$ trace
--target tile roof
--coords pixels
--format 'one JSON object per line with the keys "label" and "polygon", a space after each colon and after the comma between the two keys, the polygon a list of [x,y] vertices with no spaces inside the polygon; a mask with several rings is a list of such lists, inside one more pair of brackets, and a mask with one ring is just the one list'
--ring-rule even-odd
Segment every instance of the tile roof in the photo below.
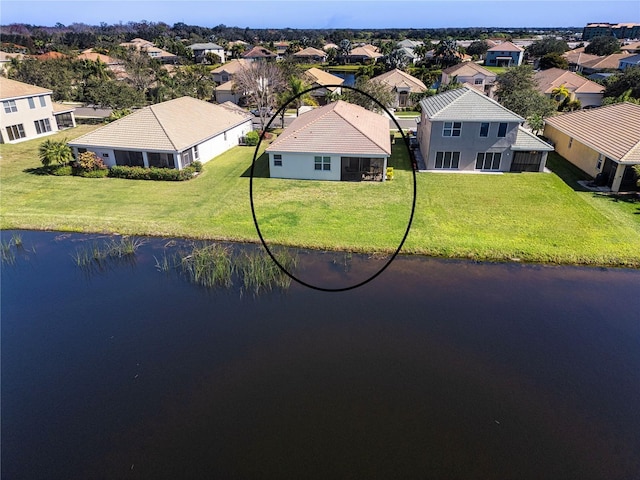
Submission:
{"label": "tile roof", "polygon": [[308,47],[298,52],[294,53],[294,57],[326,57],[326,52],[312,47]]}
{"label": "tile roof", "polygon": [[505,42],[500,43],[495,46],[488,49],[488,51],[513,51],[522,52],[525,50],[524,49],[508,41],[503,41]]}
{"label": "tile roof", "polygon": [[568,63],[577,65],[581,65],[586,62],[595,60],[601,58],[600,56],[584,53],[584,48],[576,49],[581,51],[571,51],[565,52],[562,56],[567,59]]}
{"label": "tile roof", "polygon": [[227,108],[186,96],[165,102],[145,107],[116,121],[73,140],[69,145],[136,150],[181,151],[251,119],[251,115],[246,112],[233,111]]}
{"label": "tile roof", "polygon": [[233,75],[243,68],[250,66],[250,61],[245,59],[234,59],[214,69],[209,73],[213,74],[217,74],[225,72]]}
{"label": "tile roof", "polygon": [[64,113],[73,112],[76,108],[73,106],[63,104],[54,102],[52,102],[52,109],[54,114],[60,114]]}
{"label": "tile roof", "polygon": [[75,57],[79,60],[89,60],[94,62],[99,61],[108,65],[123,64],[125,63],[122,61],[106,55],[94,52],[84,52]]}
{"label": "tile roof", "polygon": [[51,90],[10,79],[0,76],[0,99],[4,100],[47,94],[52,94]]}
{"label": "tile roof", "polygon": [[393,89],[399,87],[408,87],[411,92],[421,93],[427,90],[427,88],[424,83],[420,80],[399,69],[394,69],[377,76],[371,79],[387,85]]}
{"label": "tile roof", "polygon": [[559,130],[591,148],[621,163],[640,163],[640,112],[640,106],[626,102],[590,109],[580,110],[546,118],[545,123]]}
{"label": "tile roof", "polygon": [[358,47],[352,49],[349,55],[350,56],[358,57],[377,58],[384,56],[384,55],[364,46]]}
{"label": "tile roof", "polygon": [[9,53],[2,51],[0,51],[0,62],[8,62],[12,60],[14,58],[21,59],[25,56],[24,55],[19,53]]}
{"label": "tile roof", "polygon": [[481,66],[474,62],[463,62],[447,68],[441,72],[451,75],[471,76],[479,73],[487,77],[496,77],[496,74]]}
{"label": "tile roof", "polygon": [[619,54],[613,54],[584,62],[582,62],[580,66],[592,69],[617,69],[619,65],[619,61],[630,56],[630,53],[621,53]]}
{"label": "tile roof", "polygon": [[391,155],[391,149],[389,127],[389,120],[385,117],[356,105],[341,101],[337,101],[303,114],[295,119],[284,131],[266,150],[270,151],[320,153],[340,153],[344,155]]}
{"label": "tile roof", "polygon": [[[304,72],[305,77],[312,85],[315,84],[324,86],[329,85],[341,85],[344,83],[344,79],[340,77],[334,75],[330,73],[315,67],[312,67]],[[339,87],[330,87],[329,90],[334,90]]]}
{"label": "tile roof", "polygon": [[247,52],[243,54],[243,58],[275,58],[277,55],[264,47],[256,46]]}
{"label": "tile roof", "polygon": [[511,146],[511,150],[518,151],[554,151],[554,147],[545,142],[519,125],[517,133],[516,142]]}
{"label": "tile roof", "polygon": [[539,71],[535,73],[534,77],[537,82],[539,92],[546,94],[551,94],[555,88],[564,85],[570,92],[579,93],[604,93],[604,87],[597,83],[587,79],[575,73],[558,68],[550,68],[550,69]]}
{"label": "tile roof", "polygon": [[223,47],[214,43],[196,43],[189,46],[188,47],[189,49],[194,50],[223,50]]}
{"label": "tile roof", "polygon": [[483,121],[506,122],[523,122],[524,119],[475,89],[464,86],[463,87],[438,94],[424,99],[420,102],[422,110],[429,119],[440,121]]}

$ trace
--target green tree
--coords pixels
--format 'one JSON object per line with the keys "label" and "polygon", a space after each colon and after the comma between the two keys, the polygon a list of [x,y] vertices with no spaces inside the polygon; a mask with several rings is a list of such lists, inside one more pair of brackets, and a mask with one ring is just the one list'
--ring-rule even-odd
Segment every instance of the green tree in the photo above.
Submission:
{"label": "green tree", "polygon": [[634,67],[629,67],[622,71],[617,73],[606,80],[604,95],[605,99],[610,97],[614,98],[622,96],[625,92],[630,91],[629,98],[640,99],[640,66],[636,66]]}
{"label": "green tree", "polygon": [[46,139],[39,147],[39,158],[43,166],[47,167],[52,164],[65,165],[73,160],[73,156],[72,149],[67,145],[66,140],[57,141],[49,139]]}
{"label": "green tree", "polygon": [[123,109],[134,107],[144,106],[145,102],[145,97],[143,93],[137,90],[128,84],[117,80],[110,80],[102,81],[92,80],[85,88],[85,96],[84,100],[91,104],[104,108]]}
{"label": "green tree", "polygon": [[318,105],[309,93],[301,94],[310,87],[304,82],[304,80],[296,76],[290,76],[288,79],[287,89],[288,99],[295,98],[293,101],[296,109],[296,116],[298,116],[300,107],[305,104]]}
{"label": "green tree", "polygon": [[395,100],[393,92],[384,84],[375,80],[371,80],[365,76],[357,78],[354,87],[368,95],[364,95],[357,91],[346,88],[343,92],[343,99],[351,103],[359,105],[369,110],[376,112],[383,112],[382,104],[386,108],[392,107]]}
{"label": "green tree", "polygon": [[483,58],[489,48],[488,43],[484,40],[477,40],[472,42],[467,49],[467,53],[472,56],[476,58]]}
{"label": "green tree", "polygon": [[540,58],[551,53],[555,53],[561,55],[570,49],[565,40],[555,38],[555,36],[548,36],[540,40],[534,42],[524,49],[528,56],[536,58]]}
{"label": "green tree", "polygon": [[444,68],[458,64],[461,61],[458,47],[456,42],[453,38],[449,38],[442,40],[438,45],[435,50],[435,55],[439,64]]}
{"label": "green tree", "polygon": [[611,36],[599,36],[591,39],[590,43],[585,47],[585,53],[596,55],[603,56],[609,55],[620,51],[621,44],[615,37]]}
{"label": "green tree", "polygon": [[552,89],[551,94],[552,98],[559,103],[570,97],[571,93],[564,83]]}
{"label": "green tree", "polygon": [[398,48],[393,50],[383,58],[386,66],[389,70],[395,69],[399,69],[404,70],[409,63],[409,58],[405,52],[401,49]]}
{"label": "green tree", "polygon": [[540,60],[538,65],[541,70],[544,70],[552,68],[568,69],[568,60],[558,53],[553,52],[544,55]]}
{"label": "green tree", "polygon": [[536,136],[544,127],[544,117],[539,113],[534,113],[526,119],[532,131]]}
{"label": "green tree", "polygon": [[496,96],[500,104],[526,119],[536,113],[545,117],[550,115],[557,110],[557,105],[554,101],[537,91],[534,75],[533,67],[529,65],[521,65],[507,70],[496,78],[497,89],[496,90]]}

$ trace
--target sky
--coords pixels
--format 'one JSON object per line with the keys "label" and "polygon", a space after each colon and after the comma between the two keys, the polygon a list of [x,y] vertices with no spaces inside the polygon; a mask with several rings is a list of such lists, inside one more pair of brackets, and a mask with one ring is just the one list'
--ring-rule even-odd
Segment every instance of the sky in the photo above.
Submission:
{"label": "sky", "polygon": [[23,23],[42,26],[78,23],[97,25],[102,22],[112,24],[143,21],[162,22],[172,25],[179,22],[208,27],[221,25],[256,28],[400,28],[481,27],[581,27],[590,22],[627,22],[640,23],[640,0],[449,0],[445,1],[419,0],[357,0],[353,1],[331,0],[286,0],[282,1],[250,0],[219,1],[215,0],[133,0],[127,1],[105,0],[0,0],[0,24]]}

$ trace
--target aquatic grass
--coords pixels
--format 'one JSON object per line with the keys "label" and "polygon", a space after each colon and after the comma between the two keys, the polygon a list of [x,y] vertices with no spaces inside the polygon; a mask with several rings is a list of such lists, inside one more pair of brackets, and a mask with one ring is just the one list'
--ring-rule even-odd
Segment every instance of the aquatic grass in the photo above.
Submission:
{"label": "aquatic grass", "polygon": [[182,270],[189,278],[194,283],[208,288],[212,288],[220,286],[225,287],[229,287],[233,284],[232,279],[234,271],[234,267],[231,256],[231,249],[218,244],[195,245],[190,253],[181,255],[180,265]]}
{"label": "aquatic grass", "polygon": [[75,264],[79,267],[86,269],[96,268],[101,269],[105,267],[106,262],[110,260],[121,261],[135,262],[135,256],[137,249],[145,243],[142,239],[125,236],[117,239],[113,238],[108,240],[101,244],[94,242],[89,246],[79,248],[71,255]]}
{"label": "aquatic grass", "polygon": [[11,237],[10,243],[19,248],[22,248],[23,246],[22,238],[20,234],[18,233],[13,233]]}
{"label": "aquatic grass", "polygon": [[4,264],[11,265],[15,264],[16,256],[14,251],[12,242],[3,240],[0,244],[1,262]]}
{"label": "aquatic grass", "polygon": [[[238,260],[238,263],[243,281],[244,289],[253,291],[254,295],[263,290],[273,290],[274,288],[287,289],[291,283],[291,277],[282,270],[279,267],[267,253],[262,250],[243,251]],[[297,266],[298,260],[298,256],[289,250],[283,249],[279,249],[273,253],[274,257],[281,266],[290,273]]]}

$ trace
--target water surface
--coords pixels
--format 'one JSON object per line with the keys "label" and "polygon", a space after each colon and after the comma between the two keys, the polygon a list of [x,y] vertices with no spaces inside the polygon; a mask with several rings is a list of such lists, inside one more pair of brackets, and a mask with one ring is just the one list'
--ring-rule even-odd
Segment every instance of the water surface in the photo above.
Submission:
{"label": "water surface", "polygon": [[[41,232],[20,232],[23,244],[12,264],[3,264],[1,289],[2,349],[2,479],[191,478],[250,479],[256,478],[629,479],[640,478],[640,271],[462,262],[400,256],[378,277],[361,288],[339,293],[320,292],[293,283],[289,290],[254,295],[239,288],[208,290],[192,284],[177,272],[161,272],[155,267],[168,239],[149,239],[131,263],[117,262],[90,274],[74,265],[72,254],[79,246],[100,241],[99,237]],[[348,282],[367,261],[358,257],[341,265],[339,255],[304,253],[304,278]],[[13,232],[1,232],[6,242]]]}

